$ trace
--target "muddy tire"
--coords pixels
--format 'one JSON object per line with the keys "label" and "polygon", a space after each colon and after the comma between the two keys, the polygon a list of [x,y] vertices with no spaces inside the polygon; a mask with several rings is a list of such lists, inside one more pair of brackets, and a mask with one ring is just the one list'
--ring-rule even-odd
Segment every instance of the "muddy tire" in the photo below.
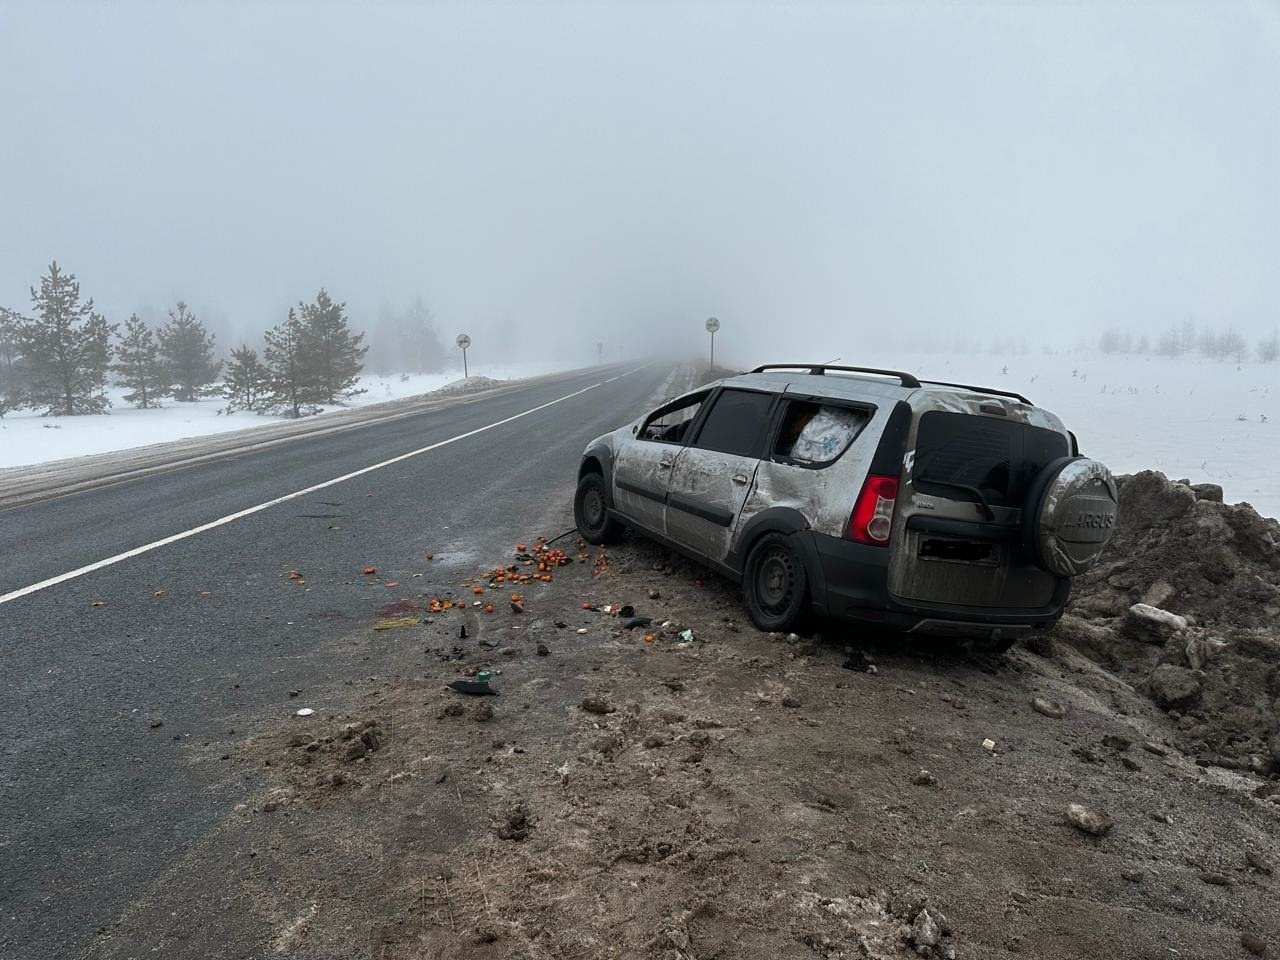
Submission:
{"label": "muddy tire", "polygon": [[1118,514],[1118,489],[1109,471],[1102,463],[1082,457],[1063,457],[1048,464],[1031,484],[1022,517],[1022,546],[1035,564],[1048,572],[1061,577],[1072,577],[1085,572],[1096,564],[1114,531]]}
{"label": "muddy tire", "polygon": [[574,501],[574,512],[577,529],[581,536],[589,543],[597,545],[615,543],[620,539],[624,530],[624,525],[610,515],[607,506],[607,492],[604,479],[600,474],[592,472],[583,476],[579,482]]}
{"label": "muddy tire", "polygon": [[752,547],[745,562],[742,589],[748,614],[753,624],[761,630],[769,632],[793,631],[802,625],[807,613],[809,600],[807,576],[803,561],[788,537],[777,533],[769,533],[760,538]]}

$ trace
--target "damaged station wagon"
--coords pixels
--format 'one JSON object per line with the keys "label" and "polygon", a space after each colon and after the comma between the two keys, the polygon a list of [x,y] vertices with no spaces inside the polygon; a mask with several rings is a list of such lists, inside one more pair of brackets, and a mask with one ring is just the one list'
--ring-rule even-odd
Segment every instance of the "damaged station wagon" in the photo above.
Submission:
{"label": "damaged station wagon", "polygon": [[1074,436],[1057,417],[1017,394],[983,387],[920,380],[908,373],[848,366],[771,364],[696,389],[589,443],[579,469],[574,516],[582,537],[595,544],[614,542],[627,526],[740,582],[750,619],[763,631],[794,630],[810,613],[915,633],[969,639],[1002,649],[1024,633],[1056,623],[1068,599],[1072,578],[1095,564],[1113,530],[1117,514],[1117,486],[1105,465],[1081,456]]}

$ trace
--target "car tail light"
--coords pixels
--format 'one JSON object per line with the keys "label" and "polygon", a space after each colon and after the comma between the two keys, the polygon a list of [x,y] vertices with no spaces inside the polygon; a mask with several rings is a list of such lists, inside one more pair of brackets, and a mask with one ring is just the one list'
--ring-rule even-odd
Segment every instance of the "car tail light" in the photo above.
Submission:
{"label": "car tail light", "polygon": [[857,542],[879,546],[887,546],[890,540],[893,514],[900,481],[895,477],[871,475],[866,480],[856,503],[849,523],[848,538]]}

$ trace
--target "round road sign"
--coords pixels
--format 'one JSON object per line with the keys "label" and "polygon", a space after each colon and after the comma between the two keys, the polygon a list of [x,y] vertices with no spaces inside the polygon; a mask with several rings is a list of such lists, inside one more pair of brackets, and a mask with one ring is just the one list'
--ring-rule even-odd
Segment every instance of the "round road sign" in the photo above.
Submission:
{"label": "round road sign", "polygon": [[709,317],[705,323],[705,327],[708,332],[713,333],[719,330],[720,326],[720,321],[715,317]]}
{"label": "round road sign", "polygon": [[466,350],[471,344],[471,339],[468,334],[462,333],[457,336],[456,341],[456,345],[460,348]]}

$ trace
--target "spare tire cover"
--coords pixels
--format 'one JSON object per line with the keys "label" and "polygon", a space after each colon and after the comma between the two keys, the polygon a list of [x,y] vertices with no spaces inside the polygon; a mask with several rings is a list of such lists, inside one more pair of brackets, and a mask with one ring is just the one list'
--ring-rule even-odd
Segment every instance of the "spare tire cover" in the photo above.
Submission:
{"label": "spare tire cover", "polygon": [[1076,576],[1094,566],[1114,531],[1118,513],[1118,491],[1114,480],[1106,466],[1094,460],[1078,457],[1060,459],[1048,465],[1031,486],[1024,516],[1024,541],[1038,566],[1058,576]]}

